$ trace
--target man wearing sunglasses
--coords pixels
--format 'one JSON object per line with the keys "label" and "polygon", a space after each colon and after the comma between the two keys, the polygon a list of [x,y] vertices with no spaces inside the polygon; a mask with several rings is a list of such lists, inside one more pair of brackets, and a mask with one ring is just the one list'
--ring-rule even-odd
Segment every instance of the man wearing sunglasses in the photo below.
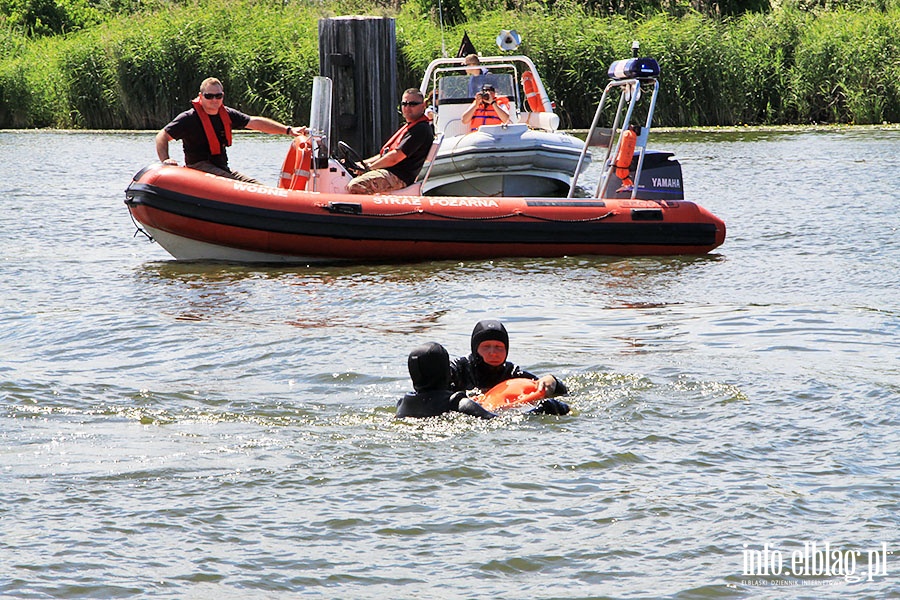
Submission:
{"label": "man wearing sunglasses", "polygon": [[355,194],[371,194],[401,189],[412,184],[425,161],[434,139],[434,130],[425,113],[426,107],[422,93],[417,88],[409,88],[402,94],[401,111],[406,122],[382,147],[380,154],[369,158],[364,161],[370,170],[348,182],[348,192]]}
{"label": "man wearing sunglasses", "polygon": [[159,160],[164,164],[177,165],[177,161],[169,157],[169,143],[174,139],[182,139],[185,161],[185,166],[219,176],[257,184],[258,181],[229,168],[226,147],[232,144],[232,130],[246,128],[272,134],[281,134],[296,136],[307,133],[307,128],[289,126],[264,117],[250,116],[232,108],[224,106],[223,84],[217,78],[207,78],[201,83],[199,96],[192,103],[192,108],[179,114],[156,135],[156,148]]}

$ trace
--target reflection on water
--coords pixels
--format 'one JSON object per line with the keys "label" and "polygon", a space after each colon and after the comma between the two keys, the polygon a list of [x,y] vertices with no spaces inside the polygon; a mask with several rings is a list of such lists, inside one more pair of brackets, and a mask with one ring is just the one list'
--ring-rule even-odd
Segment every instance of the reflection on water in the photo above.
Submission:
{"label": "reflection on water", "polygon": [[305,279],[321,281],[335,281],[348,279],[365,284],[373,280],[399,283],[418,284],[434,279],[446,279],[486,271],[496,272],[504,270],[534,273],[553,273],[562,270],[603,272],[618,277],[642,277],[658,273],[673,274],[697,264],[725,259],[721,254],[712,254],[698,256],[624,257],[582,256],[538,259],[528,258],[507,258],[482,261],[434,261],[422,263],[381,264],[377,263],[292,266],[276,265],[235,265],[218,263],[166,261],[144,263],[136,271],[137,278],[150,285],[173,280],[202,283],[234,282],[247,279]]}

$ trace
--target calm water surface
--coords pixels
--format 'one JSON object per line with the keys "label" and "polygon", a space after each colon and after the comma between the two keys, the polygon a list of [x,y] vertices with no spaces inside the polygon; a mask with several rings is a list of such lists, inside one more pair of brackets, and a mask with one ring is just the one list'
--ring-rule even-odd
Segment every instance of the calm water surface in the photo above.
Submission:
{"label": "calm water surface", "polygon": [[[706,257],[519,260],[276,268],[176,263],[135,231],[122,200],[131,175],[154,158],[153,135],[0,131],[0,595],[13,597],[310,598],[888,598],[898,594],[900,507],[900,293],[900,130],[663,134],[654,147],[676,151],[685,168],[686,194],[726,220],[729,238],[717,252]],[[567,380],[574,414],[565,417],[443,418],[410,423],[392,421],[395,402],[409,387],[405,355],[421,341],[441,341],[453,355],[465,354],[475,321],[500,317],[511,332],[511,360],[539,373],[552,372]],[[234,167],[273,183],[288,142],[280,136],[238,136],[231,153]]]}

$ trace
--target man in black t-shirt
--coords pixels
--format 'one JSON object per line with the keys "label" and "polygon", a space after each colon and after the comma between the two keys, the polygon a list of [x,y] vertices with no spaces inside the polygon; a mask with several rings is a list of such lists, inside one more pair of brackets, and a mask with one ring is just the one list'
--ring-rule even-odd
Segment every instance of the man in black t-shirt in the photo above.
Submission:
{"label": "man in black t-shirt", "polygon": [[425,114],[426,107],[422,93],[417,88],[409,88],[402,95],[401,110],[406,122],[388,141],[382,148],[380,154],[365,160],[366,165],[372,169],[348,182],[348,192],[355,194],[371,194],[399,189],[411,185],[415,180],[426,159],[434,139],[434,129]]}
{"label": "man in black t-shirt", "polygon": [[285,134],[295,137],[308,132],[306,127],[292,127],[264,117],[250,116],[232,108],[224,106],[224,93],[222,84],[217,78],[207,78],[201,83],[199,96],[192,102],[193,107],[177,116],[156,135],[156,148],[159,160],[164,164],[177,165],[177,161],[169,157],[169,143],[174,139],[182,139],[185,161],[185,166],[224,177],[255,183],[259,183],[254,179],[231,170],[228,165],[226,147],[231,145],[233,129],[247,128],[271,134]]}

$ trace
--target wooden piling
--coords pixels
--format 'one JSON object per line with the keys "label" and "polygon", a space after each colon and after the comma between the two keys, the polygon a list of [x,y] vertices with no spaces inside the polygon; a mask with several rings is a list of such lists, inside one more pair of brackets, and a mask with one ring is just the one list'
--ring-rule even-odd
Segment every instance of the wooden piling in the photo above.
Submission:
{"label": "wooden piling", "polygon": [[335,150],[338,140],[343,140],[366,157],[377,154],[383,144],[397,128],[399,124],[397,78],[397,61],[395,23],[393,18],[359,16],[343,16],[319,20],[319,46],[320,74],[333,79],[332,130],[331,149]]}

